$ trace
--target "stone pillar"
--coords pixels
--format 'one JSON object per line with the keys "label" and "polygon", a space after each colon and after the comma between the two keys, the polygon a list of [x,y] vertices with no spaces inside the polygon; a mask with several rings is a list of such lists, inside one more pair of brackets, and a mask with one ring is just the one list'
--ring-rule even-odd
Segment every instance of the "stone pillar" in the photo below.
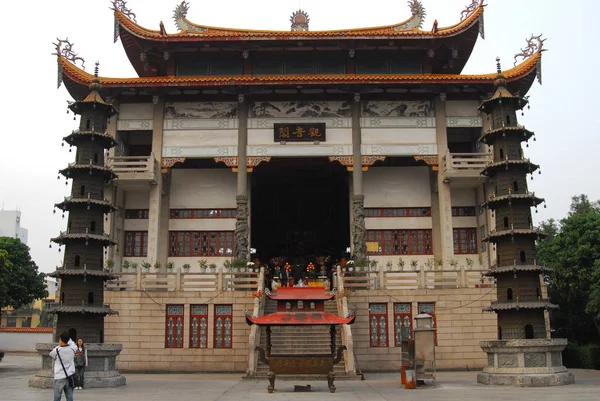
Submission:
{"label": "stone pillar", "polygon": [[249,215],[248,204],[248,192],[247,187],[248,183],[247,160],[247,134],[248,112],[248,103],[243,94],[238,96],[238,162],[236,203],[237,207],[235,237],[235,247],[234,254],[236,259],[240,259],[247,260],[249,249],[249,228],[248,219]]}
{"label": "stone pillar", "polygon": [[[434,248],[438,248],[440,252],[436,252],[445,263],[454,256],[452,217],[451,210],[451,191],[449,182],[444,182],[442,174],[438,174],[437,185],[438,191],[438,207],[440,219],[438,228],[440,241],[438,244],[434,244]],[[440,97],[434,99],[435,110],[436,132],[438,151],[438,160],[442,160],[446,153],[448,148],[445,103]]]}
{"label": "stone pillar", "polygon": [[[148,232],[148,250],[147,257],[150,263],[160,263],[163,268],[166,263],[166,255],[162,255],[160,251],[159,241],[161,229],[162,213],[162,188],[163,184],[161,175],[158,175],[156,185],[151,185],[149,193],[149,209]],[[160,163],[162,155],[164,108],[164,100],[156,97],[154,99],[152,147],[152,154],[155,159],[155,163]]]}
{"label": "stone pillar", "polygon": [[364,202],[363,185],[361,141],[361,133],[360,118],[361,114],[360,99],[360,94],[354,94],[352,106],[352,134],[353,156],[353,175],[352,186],[353,190],[352,205],[352,226],[351,230],[352,238],[352,251],[356,259],[361,259],[366,258],[366,232],[364,216]]}

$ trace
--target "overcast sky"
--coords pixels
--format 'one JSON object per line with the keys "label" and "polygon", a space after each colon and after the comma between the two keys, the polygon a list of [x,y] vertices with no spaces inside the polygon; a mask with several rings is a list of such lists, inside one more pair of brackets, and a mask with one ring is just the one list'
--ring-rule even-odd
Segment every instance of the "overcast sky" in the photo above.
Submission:
{"label": "overcast sky", "polygon": [[[2,17],[5,45],[0,69],[2,80],[1,102],[3,115],[0,148],[0,202],[6,210],[22,210],[22,226],[29,230],[29,244],[34,259],[42,271],[50,272],[63,261],[55,246],[49,250],[49,239],[67,228],[60,214],[52,215],[53,205],[69,193],[64,178],[57,180],[57,171],[73,161],[75,155],[61,146],[61,138],[77,127],[72,115],[66,115],[66,102],[70,97],[64,87],[56,89],[56,59],[51,54],[57,37],[70,39],[76,52],[85,58],[87,70],[93,71],[93,61],[100,60],[100,75],[118,77],[135,76],[120,42],[113,44],[113,14],[108,0],[31,0],[27,2],[4,1]],[[530,91],[532,109],[519,121],[535,132],[538,140],[525,149],[526,155],[541,166],[542,173],[530,182],[530,190],[547,199],[548,207],[533,215],[536,221],[564,217],[568,211],[571,196],[585,192],[594,200],[600,199],[597,123],[600,63],[597,53],[597,19],[600,9],[600,2],[589,0],[562,2],[546,0],[489,0],[485,13],[485,40],[479,39],[464,73],[489,73],[495,71],[495,56],[501,57],[504,69],[512,66],[513,58],[531,34],[545,34],[547,51],[543,57],[543,86],[535,83]],[[383,25],[401,22],[411,16],[405,0],[400,0],[282,0],[224,1],[190,0],[189,20],[204,25],[258,29],[290,29],[289,17],[299,6],[310,15],[310,30],[351,28]],[[177,0],[129,0],[127,4],[137,16],[137,23],[152,29],[159,29],[159,22],[163,21],[168,32],[176,32],[172,17]],[[428,14],[423,29],[430,29],[436,18],[440,27],[458,23],[462,11],[471,0],[422,0]]]}

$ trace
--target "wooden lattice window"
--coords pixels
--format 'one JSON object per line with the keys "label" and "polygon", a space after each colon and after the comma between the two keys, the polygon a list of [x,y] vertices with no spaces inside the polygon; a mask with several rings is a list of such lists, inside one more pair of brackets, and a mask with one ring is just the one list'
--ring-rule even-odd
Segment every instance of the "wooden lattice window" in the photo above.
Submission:
{"label": "wooden lattice window", "polygon": [[[433,328],[437,328],[437,321],[435,309],[435,302],[430,302],[426,303],[418,303],[418,314],[426,313],[433,317]],[[437,334],[437,330],[434,335],[435,341],[435,345],[438,345]]]}
{"label": "wooden lattice window", "polygon": [[454,250],[454,254],[474,254],[478,253],[477,246],[477,228],[455,228],[453,230]]}
{"label": "wooden lattice window", "polygon": [[176,305],[173,304],[167,305],[166,314],[165,331],[166,329],[165,348],[183,348],[183,338],[184,316],[184,305],[180,304]]}
{"label": "wooden lattice window", "polygon": [[367,253],[375,255],[428,255],[432,254],[432,230],[416,229],[418,230],[371,230],[367,231],[367,242],[377,243],[378,247],[377,251],[368,250]]}
{"label": "wooden lattice window", "polygon": [[145,231],[125,231],[125,247],[124,256],[132,257],[136,257],[147,256],[148,244],[148,233]]}
{"label": "wooden lattice window", "polygon": [[189,348],[207,348],[208,328],[208,305],[190,305],[190,337]]}
{"label": "wooden lattice window", "polygon": [[456,217],[469,216],[476,216],[476,207],[474,206],[464,206],[460,207],[453,207],[451,208],[452,214],[452,216]]}
{"label": "wooden lattice window", "polygon": [[214,322],[214,348],[232,348],[232,333],[233,329],[232,310],[232,305],[215,305]]}
{"label": "wooden lattice window", "polygon": [[232,254],[234,245],[234,231],[169,231],[169,256],[175,257],[178,256],[226,256]]}
{"label": "wooden lattice window", "polygon": [[125,214],[125,218],[128,219],[148,219],[149,217],[149,209],[126,209]]}
{"label": "wooden lattice window", "polygon": [[170,219],[213,219],[232,218],[236,218],[237,209],[170,209]]}
{"label": "wooden lattice window", "polygon": [[369,306],[369,315],[370,337],[370,347],[388,347],[388,337],[387,333],[388,327],[387,319],[388,321],[387,304],[383,303],[371,303]]}
{"label": "wooden lattice window", "polygon": [[365,217],[426,217],[431,217],[431,207],[414,207],[410,208],[364,208]]}
{"label": "wooden lattice window", "polygon": [[395,345],[396,347],[400,347],[402,342],[407,340],[411,338],[412,320],[412,307],[411,303],[394,303],[394,323]]}

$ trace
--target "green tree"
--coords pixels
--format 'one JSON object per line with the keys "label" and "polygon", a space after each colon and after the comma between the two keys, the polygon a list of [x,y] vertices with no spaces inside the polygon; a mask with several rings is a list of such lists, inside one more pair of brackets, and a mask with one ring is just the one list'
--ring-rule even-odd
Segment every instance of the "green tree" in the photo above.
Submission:
{"label": "green tree", "polygon": [[7,237],[0,237],[0,308],[4,308],[9,306],[16,309],[32,303],[36,299],[46,298],[48,294],[44,280],[44,274],[38,272],[38,267],[31,258],[28,246],[24,244],[18,239]]}
{"label": "green tree", "polygon": [[558,222],[552,220],[542,223],[541,228],[550,236],[538,243],[538,254],[541,262],[554,270],[550,275],[550,298],[562,308],[553,315],[553,324],[557,329],[559,336],[564,336],[581,343],[600,340],[600,202],[591,202],[586,195],[573,196],[569,215]]}

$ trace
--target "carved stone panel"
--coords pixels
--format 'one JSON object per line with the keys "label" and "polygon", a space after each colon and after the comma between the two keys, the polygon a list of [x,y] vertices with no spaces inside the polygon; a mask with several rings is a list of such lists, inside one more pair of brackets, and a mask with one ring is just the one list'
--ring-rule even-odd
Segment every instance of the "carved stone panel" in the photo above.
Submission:
{"label": "carved stone panel", "polygon": [[546,353],[541,352],[543,353],[525,353],[524,358],[525,356],[525,367],[546,367],[547,365]]}
{"label": "carved stone panel", "polygon": [[250,118],[296,118],[300,117],[304,118],[341,117],[351,117],[351,103],[347,101],[265,101],[263,102],[255,102],[250,111]]}
{"label": "carved stone panel", "polygon": [[551,365],[554,367],[558,366],[562,366],[562,356],[561,352],[552,352],[551,355]]}
{"label": "carved stone panel", "polygon": [[488,366],[490,367],[494,367],[494,355],[493,353],[489,353],[487,354]]}
{"label": "carved stone panel", "polygon": [[222,119],[237,118],[238,110],[238,106],[237,102],[167,102],[165,105],[165,119]]}
{"label": "carved stone panel", "polygon": [[518,361],[517,354],[498,354],[498,367],[501,368],[507,368],[518,367]]}
{"label": "carved stone panel", "polygon": [[363,103],[362,114],[363,117],[429,117],[434,115],[434,109],[431,101],[368,101]]}

